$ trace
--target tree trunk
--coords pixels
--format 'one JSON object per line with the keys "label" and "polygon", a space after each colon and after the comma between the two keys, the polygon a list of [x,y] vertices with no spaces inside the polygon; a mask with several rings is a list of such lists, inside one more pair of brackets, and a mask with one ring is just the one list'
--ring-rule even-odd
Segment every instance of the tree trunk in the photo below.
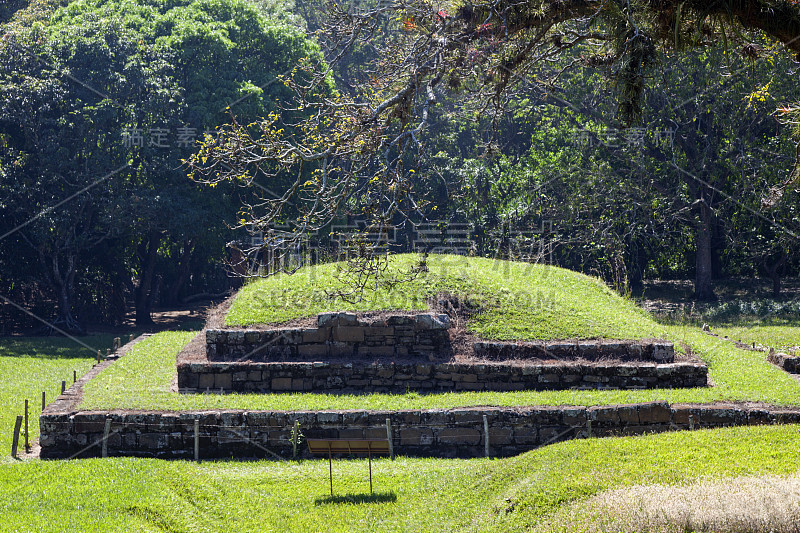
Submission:
{"label": "tree trunk", "polygon": [[135,321],[138,326],[155,324],[150,316],[152,305],[152,287],[157,256],[157,251],[161,241],[161,236],[159,232],[155,231],[151,231],[148,237],[147,243],[142,242],[139,247],[139,255],[141,267],[141,271],[138,285],[135,294]]}
{"label": "tree trunk", "polygon": [[779,259],[774,263],[770,264],[765,261],[765,267],[769,276],[773,283],[773,288],[772,293],[774,297],[779,297],[781,292],[781,277],[779,272],[785,263],[786,259],[785,255],[781,252]]}
{"label": "tree trunk", "polygon": [[195,239],[186,239],[184,243],[178,270],[178,277],[169,289],[167,296],[167,300],[171,306],[179,304],[179,295],[185,283],[188,279],[191,272],[191,256],[195,246]]}
{"label": "tree trunk", "polygon": [[45,278],[56,296],[58,308],[57,317],[50,327],[46,328],[47,333],[53,333],[57,328],[71,334],[85,335],[85,329],[72,314],[74,291],[74,279],[76,271],[74,254],[69,252],[65,254],[63,265],[56,251],[48,258],[44,250],[39,249],[38,253],[40,262],[45,272]]}
{"label": "tree trunk", "polygon": [[705,199],[701,198],[697,203],[699,214],[699,223],[697,228],[696,243],[696,265],[694,298],[703,301],[713,301],[717,299],[713,289],[712,235],[712,222],[713,218],[711,210]]}

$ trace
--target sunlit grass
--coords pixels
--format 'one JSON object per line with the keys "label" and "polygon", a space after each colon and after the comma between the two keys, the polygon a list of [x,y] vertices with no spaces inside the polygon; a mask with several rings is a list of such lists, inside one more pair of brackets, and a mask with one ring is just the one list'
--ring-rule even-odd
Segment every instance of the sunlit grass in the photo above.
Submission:
{"label": "sunlit grass", "polygon": [[3,378],[0,382],[0,453],[0,461],[9,460],[13,429],[16,416],[24,414],[24,400],[29,398],[30,436],[31,441],[38,437],[39,431],[38,417],[41,411],[41,393],[45,391],[48,404],[60,393],[61,381],[66,381],[68,386],[72,384],[73,369],[80,378],[90,367],[95,359],[97,349],[104,349],[111,346],[112,339],[111,335],[97,335],[83,338],[79,340],[92,347],[92,351],[70,339],[53,337],[33,337],[0,339],[0,374]]}
{"label": "sunlit grass", "polygon": [[714,328],[714,333],[721,335],[728,336],[730,339],[748,344],[754,343],[773,348],[780,351],[792,350],[792,351],[800,349],[800,326],[753,326],[751,327],[742,327]]}
{"label": "sunlit grass", "polygon": [[293,462],[210,462],[199,465],[189,462],[123,458],[41,462],[0,466],[0,528],[4,531],[170,531],[174,532],[227,531],[320,531],[343,532],[372,531],[467,531],[522,532],[547,523],[554,513],[608,490],[646,484],[676,485],[728,476],[795,473],[800,467],[800,429],[795,426],[732,428],[620,438],[575,440],[541,448],[517,457],[499,460],[466,460],[397,458],[372,460],[376,496],[370,496],[366,459],[333,461],[334,499],[329,498],[328,463],[324,460]]}
{"label": "sunlit grass", "polygon": [[[631,302],[620,297],[598,279],[557,267],[488,259],[448,255],[432,255],[427,260],[428,271],[409,282],[367,290],[363,301],[353,303],[327,298],[326,293],[343,287],[335,275],[338,264],[327,264],[304,268],[292,275],[280,275],[250,283],[242,289],[231,307],[226,319],[226,324],[240,326],[258,323],[274,323],[334,310],[355,310],[366,311],[396,309],[419,310],[426,308],[427,300],[441,293],[457,294],[480,310],[467,327],[483,338],[496,339],[637,338],[649,338],[663,336],[664,328]],[[392,256],[388,277],[392,275],[403,277],[420,259],[415,253]]]}

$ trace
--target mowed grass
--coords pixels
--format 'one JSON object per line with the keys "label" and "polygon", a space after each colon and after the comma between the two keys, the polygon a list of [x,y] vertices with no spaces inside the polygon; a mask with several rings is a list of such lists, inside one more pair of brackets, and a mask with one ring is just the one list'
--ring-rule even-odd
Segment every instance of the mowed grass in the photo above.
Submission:
{"label": "mowed grass", "polygon": [[[431,255],[427,260],[428,271],[405,283],[367,287],[362,301],[351,303],[327,295],[343,288],[335,273],[342,265],[334,263],[304,268],[292,275],[279,275],[248,284],[239,293],[226,318],[226,325],[243,326],[259,323],[276,323],[333,310],[426,310],[428,300],[442,293],[458,295],[478,311],[468,324],[469,329],[483,338],[490,339],[649,338],[664,336],[666,330],[633,303],[620,297],[598,279],[561,268],[544,265],[449,255]],[[382,279],[404,278],[421,257],[415,253],[391,256],[389,268]]]}
{"label": "mowed grass", "polygon": [[473,406],[576,405],[602,405],[663,400],[670,402],[708,403],[718,401],[754,401],[777,405],[800,405],[800,382],[766,361],[766,353],[737,349],[732,343],[706,335],[695,329],[668,328],[668,338],[685,342],[707,362],[714,387],[688,389],[526,391],[510,392],[461,392],[430,394],[411,393],[399,395],[384,394],[346,395],[304,393],[300,394],[181,394],[170,391],[176,372],[176,355],[195,333],[187,332],[162,332],[136,345],[128,354],[87,384],[80,408],[85,409],[113,409],[190,410],[218,408],[256,410],[291,410],[380,409],[392,410]]}
{"label": "mowed grass", "polygon": [[794,350],[800,349],[800,327],[796,326],[753,326],[751,327],[738,327],[714,328],[713,332],[719,335],[726,336],[733,340],[749,344],[754,343],[773,348],[779,351]]}
{"label": "mowed grass", "polygon": [[277,462],[212,462],[199,465],[189,462],[123,458],[24,463],[0,466],[0,531],[160,531],[183,532],[246,531],[409,531],[519,532],[546,525],[554,514],[605,490],[643,484],[675,485],[720,477],[794,473],[800,469],[800,428],[794,426],[732,428],[620,438],[576,440],[541,448],[513,458],[464,460],[399,458],[394,462],[384,458],[373,461],[375,494],[370,496],[366,460],[336,460],[333,466],[335,498],[329,498],[327,461]]}
{"label": "mowed grass", "polygon": [[80,376],[90,369],[95,358],[97,349],[105,349],[113,344],[111,334],[81,337],[81,341],[94,348],[90,349],[70,339],[58,337],[32,337],[0,339],[0,375],[4,376],[0,384],[0,461],[10,461],[11,440],[16,416],[24,414],[24,400],[29,398],[30,436],[31,441],[38,437],[39,431],[38,417],[41,411],[41,393],[45,391],[48,404],[52,402],[60,392],[62,380],[67,382],[67,386],[72,385],[73,369]]}

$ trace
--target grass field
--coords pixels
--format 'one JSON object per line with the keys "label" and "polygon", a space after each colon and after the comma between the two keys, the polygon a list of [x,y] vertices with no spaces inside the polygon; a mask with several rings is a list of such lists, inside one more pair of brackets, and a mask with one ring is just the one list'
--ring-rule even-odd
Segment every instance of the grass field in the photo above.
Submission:
{"label": "grass field", "polygon": [[173,532],[218,531],[460,531],[515,532],[548,525],[551,515],[608,489],[654,483],[673,485],[725,476],[793,473],[800,469],[800,430],[797,426],[736,428],[621,438],[579,440],[561,443],[504,460],[382,459],[372,462],[376,495],[369,496],[366,460],[336,461],[333,469],[336,498],[329,498],[327,461],[279,462],[215,462],[198,465],[188,462],[133,459],[79,460],[63,462],[36,462],[0,466],[0,531],[169,531]]}
{"label": "grass field", "polygon": [[[329,498],[327,461],[189,462],[123,458],[61,461],[10,462],[6,451],[0,465],[0,532],[128,531],[212,532],[221,531],[462,531],[466,532],[579,531],[586,526],[586,516],[616,516],[625,503],[638,508],[645,505],[631,495],[670,494],[726,489],[742,502],[754,500],[747,488],[768,475],[796,475],[800,468],[800,426],[762,426],[670,433],[633,437],[575,440],[544,447],[513,458],[464,460],[399,458],[395,462],[382,458],[372,463],[376,493],[370,496],[365,459],[335,461],[333,468],[336,497]],[[578,283],[551,300],[551,308],[572,315],[554,325],[545,305],[533,303],[533,322],[493,308],[489,299],[477,299],[483,309],[475,329],[486,337],[519,338],[544,332],[592,331],[592,336],[659,336],[689,344],[709,365],[715,388],[643,391],[578,391],[380,395],[179,395],[169,391],[175,372],[175,356],[196,332],[164,332],[150,337],[87,385],[82,408],[204,409],[209,408],[275,409],[424,408],[474,405],[603,404],[661,400],[673,402],[709,402],[719,400],[746,400],[787,405],[800,405],[800,383],[765,361],[765,353],[736,349],[731,342],[711,337],[689,326],[658,326],[648,316],[590,279],[565,272],[565,283]],[[0,340],[0,366],[9,378],[2,390],[0,444],[8,449],[11,431],[4,426],[22,409],[18,398],[56,393],[62,379],[71,380],[73,368],[80,374],[90,368],[96,353],[59,338]],[[640,521],[610,530],[633,531],[656,530],[655,525]],[[103,348],[111,344],[110,336],[83,338],[88,345]],[[273,320],[286,319],[291,308],[273,309]],[[771,331],[766,338],[777,339],[793,333],[790,329]],[[741,505],[740,513],[763,513],[763,508]],[[757,531],[738,528],[733,520],[719,531]],[[582,296],[569,303],[564,299],[574,292]],[[787,499],[785,505],[791,509],[797,499]],[[494,325],[479,322],[489,315]]]}
{"label": "grass field", "polygon": [[41,411],[41,393],[45,390],[48,403],[60,393],[61,380],[66,380],[68,387],[72,383],[73,369],[80,378],[91,367],[96,355],[96,350],[110,347],[112,343],[112,335],[98,335],[87,337],[82,337],[81,341],[92,347],[92,351],[70,339],[50,337],[38,338],[33,337],[0,339],[0,374],[5,377],[0,384],[0,448],[2,455],[0,461],[8,461],[9,457],[13,429],[16,416],[24,413],[24,399],[30,399],[30,439],[37,439],[39,432],[38,417]]}
{"label": "grass field", "polygon": [[728,336],[730,339],[748,344],[756,343],[765,346],[771,347],[779,351],[792,350],[800,350],[800,327],[794,326],[745,326],[742,327],[715,328],[714,332],[720,335]]}

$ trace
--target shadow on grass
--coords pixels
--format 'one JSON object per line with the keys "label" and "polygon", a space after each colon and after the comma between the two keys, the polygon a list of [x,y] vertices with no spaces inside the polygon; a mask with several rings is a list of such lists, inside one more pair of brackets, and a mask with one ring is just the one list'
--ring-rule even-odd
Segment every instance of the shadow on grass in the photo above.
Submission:
{"label": "shadow on grass", "polygon": [[396,501],[397,497],[394,492],[368,493],[338,495],[315,499],[315,505],[334,504],[355,504],[378,503],[391,503]]}
{"label": "shadow on grass", "polygon": [[11,337],[0,339],[0,357],[12,357],[50,359],[86,359],[95,357],[98,349],[105,353],[106,349],[112,347],[114,336],[109,334],[100,334],[77,337],[80,343],[72,339],[59,336],[43,337]]}

